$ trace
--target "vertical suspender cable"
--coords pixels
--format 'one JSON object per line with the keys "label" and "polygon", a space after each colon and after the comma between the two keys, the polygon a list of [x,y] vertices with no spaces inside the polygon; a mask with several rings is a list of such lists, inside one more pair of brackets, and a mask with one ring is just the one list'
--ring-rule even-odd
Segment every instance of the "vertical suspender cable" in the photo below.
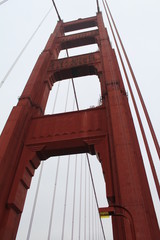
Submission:
{"label": "vertical suspender cable", "polygon": [[[33,221],[35,210],[36,205],[37,201],[38,194],[41,180],[42,173],[44,164],[44,162],[42,162],[42,163],[39,176],[37,187],[35,196],[34,200],[34,204],[33,205],[31,217],[28,231],[27,236],[27,240],[31,239],[30,238],[30,235]],[[53,110],[52,112],[54,112],[57,100],[59,89],[59,85],[61,84],[58,84],[58,85],[55,98]],[[50,239],[51,226],[52,220],[52,216],[50,220],[50,224],[49,231],[48,240]],[[59,158],[58,161],[57,165],[58,167],[56,168],[59,168]],[[53,200],[52,206],[53,204],[52,208],[53,210],[54,202]],[[58,169],[55,173],[58,174]],[[57,176],[58,175],[56,175],[56,177],[57,179]],[[53,212],[53,211],[54,210],[50,211]],[[55,193],[54,194],[55,196]]]}
{"label": "vertical suspender cable", "polygon": [[[57,160],[56,175],[55,180],[54,193],[53,191],[52,203],[51,212],[49,224],[48,236],[48,240],[52,239],[51,238],[51,234],[52,224],[53,218],[54,206],[55,200],[56,190],[58,177],[59,167],[60,159],[60,155]],[[54,113],[56,104],[57,103],[57,99],[60,85],[60,83],[59,81],[57,88],[55,99],[53,108],[53,112],[51,113]],[[66,113],[68,99],[69,93],[70,82],[68,82],[67,94],[65,106],[65,111]]]}
{"label": "vertical suspender cable", "polygon": [[57,159],[56,174],[55,178],[54,189],[53,193],[52,202],[51,211],[49,224],[48,237],[47,239],[50,240],[51,238],[51,231],[52,227],[53,215],[54,210],[55,198],[56,194],[57,184],[59,169],[60,160],[60,156],[59,155]]}
{"label": "vertical suspender cable", "polygon": [[95,239],[98,240],[98,230],[96,222],[97,224],[97,218],[96,213],[97,213],[96,209],[97,210],[95,205],[94,209],[95,219]]}
{"label": "vertical suspender cable", "polygon": [[[93,190],[95,198],[97,209],[99,211],[98,201],[95,188],[94,184],[93,177],[91,169],[91,164],[90,166],[89,158],[88,154],[86,154],[87,158],[87,161],[89,169],[91,180],[93,188]],[[100,216],[99,214],[99,218],[102,230],[104,240],[106,240],[103,226],[102,221],[100,217]]]}
{"label": "vertical suspender cable", "polygon": [[57,99],[60,85],[60,81],[59,80],[56,92],[55,99],[53,107],[52,114],[54,113]]}
{"label": "vertical suspender cable", "polygon": [[94,208],[95,216],[95,239],[99,240],[98,239],[98,222],[99,218],[98,220],[99,214],[99,212],[97,215],[97,209],[96,204]]}
{"label": "vertical suspender cable", "polygon": [[[73,89],[76,103],[77,110],[79,111],[79,106],[77,96],[74,82],[73,78],[71,78]],[[69,57],[68,49],[66,49],[67,57]]]}
{"label": "vertical suspender cable", "polygon": [[[87,155],[86,153],[88,165],[91,178],[91,180],[94,192],[96,203],[97,207],[97,211],[99,209],[98,202],[96,194],[96,192],[93,179],[92,173],[90,165],[88,153]],[[77,96],[76,92],[73,77],[72,80],[72,84],[74,92],[76,102],[76,106],[78,111],[80,110],[79,107]],[[101,218],[99,218],[100,220],[102,230],[103,234],[103,236],[104,240],[106,239],[105,236],[105,235],[102,222]],[[67,49],[66,48],[67,57],[69,57],[69,54]]]}
{"label": "vertical suspender cable", "polygon": [[29,240],[30,238],[31,231],[32,227],[33,220],[36,206],[38,194],[39,193],[39,189],[41,180],[42,173],[44,164],[44,162],[42,162],[40,170],[39,179],[38,177],[38,182],[35,195],[33,206],[30,220],[28,231],[26,240]]}
{"label": "vertical suspender cable", "polygon": [[[93,200],[95,199],[92,199],[92,208],[93,216],[92,214],[93,218],[92,220],[93,222],[94,235],[94,239],[96,240],[96,234],[95,221],[95,213],[94,209],[95,211],[94,205],[94,201]],[[94,198],[94,193],[92,195]]]}
{"label": "vertical suspender cable", "polygon": [[100,224],[98,224],[98,240],[102,239],[101,238],[100,228]]}
{"label": "vertical suspender cable", "polygon": [[[62,233],[61,240],[65,239],[64,238],[65,221],[66,213],[66,204],[67,202],[68,188],[69,172],[70,166],[70,154],[68,157],[67,172],[66,182],[65,195],[64,207],[63,218]],[[68,81],[67,95],[66,99],[65,110],[66,113],[67,107],[69,94],[70,82],[71,81]]]}
{"label": "vertical suspender cable", "polygon": [[87,168],[86,163],[86,157],[85,159],[85,170],[84,185],[84,189],[85,187],[84,192],[84,240],[86,240],[86,202],[87,188],[87,183],[86,185],[87,179],[87,170],[86,166]]}
{"label": "vertical suspender cable", "polygon": [[97,240],[99,240],[99,223],[97,226],[98,231],[97,229],[98,233],[97,236]]}
{"label": "vertical suspender cable", "polygon": [[92,206],[91,204],[92,208],[92,232],[93,236],[91,237],[93,237],[95,233],[93,232],[95,231],[94,224],[94,211],[93,207],[94,209],[93,205],[94,206],[93,202],[93,198],[94,192],[92,192]]}
{"label": "vertical suspender cable", "polygon": [[81,238],[81,207],[82,203],[81,205],[82,200],[81,202],[82,198],[82,165],[83,167],[82,162],[83,164],[82,160],[82,156],[84,155],[81,155],[81,159],[80,172],[80,189],[79,204],[79,222],[78,235],[78,239],[80,240]]}
{"label": "vertical suspender cable", "polygon": [[69,177],[70,163],[70,154],[68,158],[67,171],[66,183],[65,190],[65,196],[64,207],[63,218],[62,233],[61,240],[65,239],[64,238],[65,223],[66,211],[67,196],[68,194],[68,183]]}
{"label": "vertical suspender cable", "polygon": [[75,98],[77,110],[79,111],[79,106],[77,98],[75,86],[73,78],[72,79],[72,84]]}
{"label": "vertical suspender cable", "polygon": [[148,143],[144,129],[140,116],[135,99],[130,83],[125,67],[120,51],[118,46],[117,42],[112,26],[107,12],[106,7],[104,3],[104,0],[102,0],[106,15],[111,29],[112,33],[116,46],[118,53],[122,66],[125,76],[129,89],[133,103],[136,114],[140,128],[142,135],[145,146],[147,153],[151,168],[152,172],[156,187],[159,198],[160,200],[160,188],[158,179],[155,168],[152,157],[149,147]]}
{"label": "vertical suspender cable", "polygon": [[91,207],[90,200],[90,175],[88,175],[88,214],[89,218],[88,216],[89,222],[88,220],[89,224],[89,231],[88,240],[92,239],[90,238],[91,234],[90,235],[91,229],[91,223],[90,210],[90,205]]}
{"label": "vertical suspender cable", "polygon": [[67,95],[66,99],[65,108],[65,113],[67,111],[67,107],[69,94],[70,82],[69,80],[68,82]]}
{"label": "vertical suspender cable", "polygon": [[[52,200],[51,212],[50,217],[49,226],[48,235],[47,239],[50,240],[51,238],[51,231],[52,227],[53,215],[55,200],[57,185],[58,175],[59,171],[60,157],[59,155],[57,159],[56,173],[54,187],[53,195]],[[55,99],[53,107],[52,114],[55,112],[56,103],[57,103],[58,94],[59,92],[60,82],[58,82],[58,84],[56,92]]]}
{"label": "vertical suspender cable", "polygon": [[108,10],[113,24],[117,35],[121,46],[126,60],[130,71],[136,88],[140,101],[142,105],[143,110],[150,129],[151,134],[156,148],[158,156],[159,156],[159,160],[160,158],[160,149],[158,141],[154,130],[152,124],[146,107],[141,93],[139,87],[134,73],[129,60],[123,44],[120,36],[115,23],[113,18],[109,7],[106,0],[105,1],[106,5]]}
{"label": "vertical suspender cable", "polygon": [[72,216],[72,225],[71,236],[71,240],[73,240],[74,232],[74,224],[75,210],[75,204],[76,190],[76,184],[77,170],[77,156],[76,154],[75,165],[74,180],[74,186],[73,197],[73,201]]}

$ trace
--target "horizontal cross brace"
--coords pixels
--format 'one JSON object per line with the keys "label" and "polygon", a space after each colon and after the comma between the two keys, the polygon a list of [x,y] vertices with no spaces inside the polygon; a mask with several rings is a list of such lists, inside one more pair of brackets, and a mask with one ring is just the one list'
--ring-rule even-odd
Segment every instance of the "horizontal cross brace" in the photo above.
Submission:
{"label": "horizontal cross brace", "polygon": [[54,81],[57,81],[70,78],[83,76],[90,75],[97,75],[96,63],[97,64],[99,64],[101,61],[99,52],[94,52],[96,53],[85,54],[77,56],[65,58],[57,60],[51,60],[51,63],[48,70],[49,72],[53,72]]}
{"label": "horizontal cross brace", "polygon": [[105,108],[101,107],[97,107],[97,108],[67,113],[51,115],[48,115],[41,117],[36,118],[32,120],[28,134],[25,144],[33,151],[38,152],[39,156],[42,160],[52,156],[71,154],[86,152],[93,154],[95,154],[94,148],[94,144],[104,138],[106,134],[106,123]]}
{"label": "horizontal cross brace", "polygon": [[76,34],[60,37],[58,38],[58,42],[60,42],[61,48],[62,49],[66,49],[82,46],[86,45],[93,44],[97,43],[97,39],[96,39],[99,33],[98,34],[98,30],[93,30],[95,31],[90,31]]}
{"label": "horizontal cross brace", "polygon": [[63,24],[64,32],[68,32],[82,29],[93,27],[97,26],[97,17],[96,16],[92,17],[83,19],[79,19],[74,21],[68,22]]}

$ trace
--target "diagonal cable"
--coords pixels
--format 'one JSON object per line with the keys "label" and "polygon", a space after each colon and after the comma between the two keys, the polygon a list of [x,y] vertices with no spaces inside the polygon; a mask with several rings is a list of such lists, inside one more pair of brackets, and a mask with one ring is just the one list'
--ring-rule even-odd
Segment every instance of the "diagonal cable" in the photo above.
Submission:
{"label": "diagonal cable", "polygon": [[13,63],[4,77],[0,83],[0,88],[2,87],[5,82],[12,71],[19,60],[26,49],[36,34],[45,20],[48,16],[52,9],[52,6],[43,18],[40,23],[37,27],[33,34],[31,36],[28,40],[23,48],[20,52],[16,59],[15,59]]}
{"label": "diagonal cable", "polygon": [[57,14],[59,21],[61,21],[61,18],[56,5],[54,0],[52,0],[53,5]]}

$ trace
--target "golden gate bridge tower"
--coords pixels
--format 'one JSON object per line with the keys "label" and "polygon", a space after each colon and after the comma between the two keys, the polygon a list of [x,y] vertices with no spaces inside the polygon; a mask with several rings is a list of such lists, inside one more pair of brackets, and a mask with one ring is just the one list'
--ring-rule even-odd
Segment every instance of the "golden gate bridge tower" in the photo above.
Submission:
{"label": "golden gate bridge tower", "polygon": [[[92,17],[77,20],[69,22],[64,22],[60,19],[49,39],[44,50],[40,55],[36,64],[17,104],[13,109],[0,137],[0,240],[11,240],[15,239],[21,216],[23,209],[27,191],[30,187],[32,178],[41,161],[47,160],[50,156],[55,156],[82,153],[97,155],[102,167],[106,186],[106,195],[109,203],[109,207],[99,209],[100,214],[107,214],[112,215],[113,235],[115,240],[156,240],[160,239],[160,234],[141,154],[139,145],[128,102],[128,98],[125,89],[115,52],[111,45],[107,30],[104,25],[101,12],[98,11],[97,15]],[[87,75],[94,75],[98,76],[101,88],[102,104],[98,107],[85,110],[49,115],[44,115],[45,109],[50,91],[56,82],[71,78],[71,79]],[[59,59],[58,56],[61,50],[79,47],[96,43],[99,49],[97,52]],[[97,26],[96,30],[67,35],[65,33],[89,28]]]}

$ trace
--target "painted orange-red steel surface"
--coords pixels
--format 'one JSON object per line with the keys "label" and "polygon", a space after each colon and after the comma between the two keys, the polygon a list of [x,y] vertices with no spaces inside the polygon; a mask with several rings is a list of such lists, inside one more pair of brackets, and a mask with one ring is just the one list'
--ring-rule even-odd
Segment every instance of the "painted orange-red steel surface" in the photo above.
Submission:
{"label": "painted orange-red steel surface", "polygon": [[[11,240],[15,239],[27,191],[30,186],[31,180],[35,170],[39,165],[41,160],[44,160],[51,156],[85,152],[97,155],[102,165],[106,187],[106,193],[109,204],[112,208],[118,209],[118,214],[112,216],[114,240],[131,240],[135,238],[138,240],[157,240],[160,238],[158,225],[149,189],[137,138],[123,83],[114,51],[111,46],[107,31],[104,26],[101,13],[98,13],[96,17],[78,20],[67,23],[59,22],[49,40],[44,51],[40,56],[16,107],[14,107],[0,138],[0,232],[1,240]],[[44,116],[44,112],[50,90],[55,82],[63,79],[94,74],[98,75],[101,84],[102,98],[102,106],[94,109],[48,116]],[[75,47],[80,45],[79,37],[82,38],[83,45],[88,44],[97,43],[99,47],[99,52],[68,58],[61,60],[57,60],[59,52],[64,46]],[[65,32],[85,28],[92,27],[97,26],[99,30],[80,35],[75,35],[67,37],[63,36]]]}
{"label": "painted orange-red steel surface", "polygon": [[[136,235],[136,239],[157,239],[160,235],[153,205],[143,163],[135,130],[128,103],[128,100],[124,90],[122,79],[117,68],[118,64],[113,53],[113,50],[111,49],[106,30],[104,29],[102,19],[100,14],[98,14],[99,31],[101,42],[102,62],[103,60],[107,96],[105,99],[106,109],[110,115],[110,126],[107,127],[112,129],[112,135],[110,138],[113,142],[113,150],[116,156],[112,159],[113,169],[114,167],[117,174],[113,173],[113,181],[115,192],[115,205],[119,205],[126,208],[131,214]],[[116,237],[116,239],[133,239],[131,231],[125,220],[123,220],[124,228],[124,232],[120,237],[116,230],[119,228],[113,226]]]}

